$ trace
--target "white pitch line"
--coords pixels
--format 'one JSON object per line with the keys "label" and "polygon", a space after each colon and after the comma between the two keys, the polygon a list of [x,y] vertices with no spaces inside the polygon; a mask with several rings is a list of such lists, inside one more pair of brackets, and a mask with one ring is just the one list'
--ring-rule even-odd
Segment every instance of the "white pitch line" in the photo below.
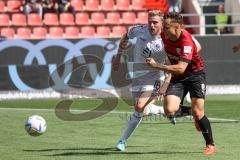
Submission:
{"label": "white pitch line", "polygon": [[211,120],[220,121],[224,121],[235,122],[239,122],[239,120],[229,119],[215,118],[208,118]]}
{"label": "white pitch line", "polygon": [[[50,112],[54,112],[54,109],[42,109],[26,108],[0,108],[0,110],[11,111],[41,111]],[[236,122],[239,122],[239,120],[231,119],[215,118],[209,118],[209,120],[220,121]],[[131,114],[134,112],[130,112],[122,111],[114,110],[108,113],[119,114]],[[87,112],[92,110],[84,110],[72,109],[69,111],[74,112]],[[105,111],[94,111],[97,112],[107,112]],[[187,117],[189,117],[188,115]]]}
{"label": "white pitch line", "polygon": [[[49,112],[53,112],[56,110],[54,109],[47,109],[31,108],[0,108],[0,110],[13,111],[42,111]],[[114,110],[109,112],[109,113],[125,113],[130,114],[134,112],[130,112],[122,111]],[[84,110],[74,109],[70,109],[71,112],[87,112],[92,110]],[[109,111],[94,111],[97,112],[107,112]]]}

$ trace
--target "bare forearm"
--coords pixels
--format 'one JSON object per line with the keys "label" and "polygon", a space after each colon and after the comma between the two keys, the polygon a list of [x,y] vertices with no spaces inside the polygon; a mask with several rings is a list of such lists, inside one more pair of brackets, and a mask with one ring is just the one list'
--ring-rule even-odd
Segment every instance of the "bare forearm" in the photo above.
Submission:
{"label": "bare forearm", "polygon": [[152,68],[153,66],[153,68],[161,70],[167,72],[175,74],[180,74],[184,73],[185,69],[184,67],[177,65],[169,65],[157,64],[153,64]]}
{"label": "bare forearm", "polygon": [[128,43],[128,39],[127,34],[124,34],[120,41],[118,50],[118,54],[123,54],[124,53]]}
{"label": "bare forearm", "polygon": [[167,79],[166,77],[165,82],[169,83],[172,77],[172,75],[173,74],[169,73],[167,75]]}

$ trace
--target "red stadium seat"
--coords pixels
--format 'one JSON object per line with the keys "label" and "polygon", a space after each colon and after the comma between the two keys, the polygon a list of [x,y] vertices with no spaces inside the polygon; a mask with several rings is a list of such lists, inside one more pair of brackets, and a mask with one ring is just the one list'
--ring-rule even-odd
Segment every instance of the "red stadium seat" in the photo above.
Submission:
{"label": "red stadium seat", "polygon": [[37,27],[33,28],[33,38],[39,39],[43,39],[47,37],[47,29],[43,27]]}
{"label": "red stadium seat", "polygon": [[44,16],[44,24],[47,25],[51,26],[55,26],[59,25],[58,15],[55,13],[46,13]]}
{"label": "red stadium seat", "polygon": [[1,0],[0,3],[0,12],[5,12],[5,2]]}
{"label": "red stadium seat", "polygon": [[31,37],[31,29],[30,28],[22,27],[20,28],[18,28],[17,31],[17,37],[19,38],[26,39],[30,39]]}
{"label": "red stadium seat", "polygon": [[91,20],[92,24],[94,24],[98,25],[105,24],[105,17],[103,13],[101,12],[95,12],[91,14]]}
{"label": "red stadium seat", "polygon": [[99,37],[109,37],[111,32],[109,27],[105,26],[101,26],[97,27],[97,29],[96,36]]}
{"label": "red stadium seat", "polygon": [[2,28],[1,31],[1,36],[4,36],[10,39],[14,38],[15,32],[13,28]]}
{"label": "red stadium seat", "polygon": [[130,6],[130,0],[117,0],[116,7],[117,10],[129,10]]}
{"label": "red stadium seat", "polygon": [[115,37],[122,37],[123,35],[123,33],[124,35],[127,31],[125,26],[114,26],[112,29],[112,36]]}
{"label": "red stadium seat", "polygon": [[8,12],[20,12],[21,2],[20,0],[7,0],[7,8]]}
{"label": "red stadium seat", "polygon": [[75,23],[74,19],[74,15],[71,13],[61,13],[60,16],[60,24],[63,25],[74,25]]}
{"label": "red stadium seat", "polygon": [[95,35],[95,31],[94,27],[89,26],[85,26],[81,28],[81,36],[84,37],[94,37]]}
{"label": "red stadium seat", "polygon": [[86,0],[85,5],[86,8],[85,9],[89,11],[98,11],[99,9],[99,0]]}
{"label": "red stadium seat", "polygon": [[122,23],[127,24],[135,24],[136,18],[136,16],[134,12],[123,12],[122,17]]}
{"label": "red stadium seat", "polygon": [[76,18],[75,21],[77,22],[74,22],[78,25],[89,25],[90,23],[89,17],[88,13],[84,12],[80,12],[82,13],[77,13],[75,17]]}
{"label": "red stadium seat", "polygon": [[65,30],[65,34],[66,38],[79,38],[79,28],[77,27],[66,27]]}
{"label": "red stadium seat", "polygon": [[63,28],[61,27],[50,27],[49,30],[49,37],[52,38],[63,38]]}
{"label": "red stadium seat", "polygon": [[114,0],[101,0],[101,4],[102,10],[107,11],[115,10],[114,9]]}
{"label": "red stadium seat", "polygon": [[144,1],[145,0],[132,0],[132,9],[135,10],[143,10],[144,8],[143,9]]}
{"label": "red stadium seat", "polygon": [[108,12],[107,15],[107,19],[106,19],[108,24],[120,24],[121,22],[120,14],[117,12]]}
{"label": "red stadium seat", "polygon": [[41,26],[43,24],[42,21],[42,20],[39,14],[35,13],[30,13],[28,17],[28,25],[33,26]]}
{"label": "red stadium seat", "polygon": [[0,14],[0,26],[9,26],[10,24],[10,19],[8,14]]}
{"label": "red stadium seat", "polygon": [[25,15],[21,13],[16,13],[12,15],[12,25],[17,26],[26,26],[27,24],[27,20]]}
{"label": "red stadium seat", "polygon": [[71,0],[71,5],[74,7],[75,11],[83,11],[84,8],[82,7],[84,7],[83,2],[83,0]]}
{"label": "red stadium seat", "polygon": [[143,24],[147,24],[148,22],[148,12],[138,12],[137,15],[137,23]]}

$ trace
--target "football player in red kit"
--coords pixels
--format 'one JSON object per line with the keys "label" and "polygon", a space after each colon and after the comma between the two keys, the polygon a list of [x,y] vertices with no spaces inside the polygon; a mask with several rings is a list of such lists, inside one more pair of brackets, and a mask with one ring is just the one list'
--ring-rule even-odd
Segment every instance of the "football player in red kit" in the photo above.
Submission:
{"label": "football player in red kit", "polygon": [[158,64],[151,58],[147,58],[146,61],[151,67],[158,69],[168,72],[172,73],[172,78],[165,95],[164,100],[164,105],[165,113],[171,116],[179,109],[179,105],[183,96],[186,91],[189,91],[192,102],[191,104],[192,108],[193,115],[195,120],[195,125],[198,131],[201,131],[204,138],[206,142],[206,147],[203,152],[203,154],[212,154],[216,152],[216,148],[214,144],[210,122],[204,113],[204,103],[205,99],[206,85],[204,67],[204,62],[197,52],[197,48],[192,37],[190,33],[183,29],[182,28],[183,20],[182,16],[178,13],[174,12],[164,14],[163,27],[163,31],[161,34],[167,55],[172,65],[168,65]]}

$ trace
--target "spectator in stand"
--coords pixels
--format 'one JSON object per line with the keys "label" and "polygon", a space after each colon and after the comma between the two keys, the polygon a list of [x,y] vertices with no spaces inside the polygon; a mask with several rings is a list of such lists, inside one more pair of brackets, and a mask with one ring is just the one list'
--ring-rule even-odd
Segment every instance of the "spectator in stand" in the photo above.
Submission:
{"label": "spectator in stand", "polygon": [[59,12],[57,13],[69,12],[73,14],[75,14],[75,11],[73,6],[71,5],[69,0],[55,0],[55,9]]}
{"label": "spectator in stand", "polygon": [[232,28],[227,26],[229,24],[231,24],[231,17],[225,14],[224,5],[222,4],[221,3],[218,7],[218,13],[221,13],[217,15],[216,15],[214,19],[214,24],[218,25],[217,26],[214,30],[219,36],[221,34],[232,33]]}
{"label": "spectator in stand", "polygon": [[232,24],[237,25],[233,27],[233,32],[237,34],[240,34],[240,17],[239,15],[233,15],[235,14],[240,13],[240,0],[226,0],[224,1],[225,5],[224,4],[225,8],[225,12],[228,14],[231,13],[229,14],[234,14],[232,15],[231,16]]}
{"label": "spectator in stand", "polygon": [[169,12],[181,12],[182,10],[182,0],[168,0],[169,6]]}
{"label": "spectator in stand", "polygon": [[45,13],[52,13],[56,12],[55,7],[54,9],[55,1],[56,0],[42,0],[43,13],[43,17]]}
{"label": "spectator in stand", "polygon": [[27,18],[29,14],[29,13],[34,12],[34,13],[38,13],[42,19],[43,13],[43,8],[41,4],[41,1],[39,0],[26,0],[26,3],[23,8],[24,13],[26,16]]}

